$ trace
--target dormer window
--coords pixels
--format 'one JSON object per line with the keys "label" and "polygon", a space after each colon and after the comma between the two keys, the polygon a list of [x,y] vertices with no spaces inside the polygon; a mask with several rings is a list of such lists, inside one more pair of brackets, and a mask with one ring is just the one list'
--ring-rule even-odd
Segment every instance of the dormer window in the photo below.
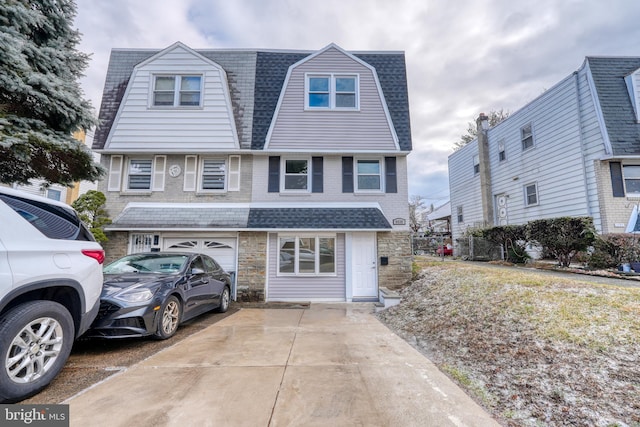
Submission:
{"label": "dormer window", "polygon": [[202,80],[201,76],[195,75],[155,75],[154,80],[152,106],[157,107],[197,107],[201,105],[201,84]]}
{"label": "dormer window", "polygon": [[625,81],[631,102],[634,110],[636,122],[640,123],[640,70],[637,70],[630,74],[625,77]]}
{"label": "dormer window", "polygon": [[326,75],[307,75],[306,82],[306,92],[305,109],[359,109],[358,90],[358,75],[348,75],[328,74]]}

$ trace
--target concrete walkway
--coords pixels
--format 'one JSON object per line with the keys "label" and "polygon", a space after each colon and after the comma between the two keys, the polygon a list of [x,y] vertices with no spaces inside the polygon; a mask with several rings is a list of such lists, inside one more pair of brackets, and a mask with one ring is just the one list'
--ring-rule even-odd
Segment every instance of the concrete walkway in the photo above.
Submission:
{"label": "concrete walkway", "polygon": [[389,330],[374,317],[372,304],[312,304],[308,309],[244,309],[185,339],[121,373],[68,400],[71,426],[252,426],[499,426],[491,417],[419,352]]}

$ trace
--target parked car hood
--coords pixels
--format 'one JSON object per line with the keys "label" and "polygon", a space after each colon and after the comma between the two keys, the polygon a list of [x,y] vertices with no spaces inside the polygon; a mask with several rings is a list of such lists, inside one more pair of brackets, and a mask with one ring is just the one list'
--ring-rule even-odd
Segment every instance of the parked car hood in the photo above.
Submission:
{"label": "parked car hood", "polygon": [[164,284],[174,282],[182,276],[171,274],[134,273],[125,273],[123,274],[108,274],[104,275],[104,280],[102,296],[108,296],[127,288],[136,286],[137,287],[155,288]]}

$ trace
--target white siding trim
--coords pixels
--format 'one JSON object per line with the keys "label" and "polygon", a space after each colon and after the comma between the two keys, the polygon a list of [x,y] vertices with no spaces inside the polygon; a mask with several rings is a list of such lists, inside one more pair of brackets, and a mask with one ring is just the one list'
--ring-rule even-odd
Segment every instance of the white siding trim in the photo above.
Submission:
{"label": "white siding trim", "polygon": [[185,158],[184,176],[184,180],[183,191],[196,191],[197,179],[197,156],[191,155],[186,155]]}
{"label": "white siding trim", "polygon": [[612,146],[609,138],[600,103],[598,95],[589,65],[588,60],[587,60],[584,67],[585,67],[587,79],[596,112],[596,115],[601,133],[603,138],[605,152],[608,156],[613,154]]}
{"label": "white siding trim", "polygon": [[154,156],[153,180],[152,185],[152,191],[164,191],[165,178],[166,162],[166,156],[162,155]]}
{"label": "white siding trim", "polygon": [[109,178],[107,191],[119,191],[121,187],[123,156],[121,155],[111,155],[110,159]]}

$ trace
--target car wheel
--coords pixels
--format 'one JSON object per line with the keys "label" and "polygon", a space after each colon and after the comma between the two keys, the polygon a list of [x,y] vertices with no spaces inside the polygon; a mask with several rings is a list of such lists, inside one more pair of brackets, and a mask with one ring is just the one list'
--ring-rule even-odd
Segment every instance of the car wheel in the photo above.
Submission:
{"label": "car wheel", "polygon": [[178,299],[172,295],[167,298],[162,306],[161,312],[161,316],[158,322],[157,330],[155,336],[160,339],[167,339],[173,336],[177,331],[181,316],[182,307]]}
{"label": "car wheel", "polygon": [[0,400],[8,403],[22,400],[37,393],[51,382],[60,371],[68,359],[74,340],[74,325],[72,317],[68,310],[60,304],[52,301],[32,301],[17,306],[7,312],[0,320],[0,346],[4,368],[0,368]]}
{"label": "car wheel", "polygon": [[217,312],[221,313],[225,313],[228,310],[230,302],[230,292],[229,288],[225,285],[220,301],[220,305],[217,309]]}

